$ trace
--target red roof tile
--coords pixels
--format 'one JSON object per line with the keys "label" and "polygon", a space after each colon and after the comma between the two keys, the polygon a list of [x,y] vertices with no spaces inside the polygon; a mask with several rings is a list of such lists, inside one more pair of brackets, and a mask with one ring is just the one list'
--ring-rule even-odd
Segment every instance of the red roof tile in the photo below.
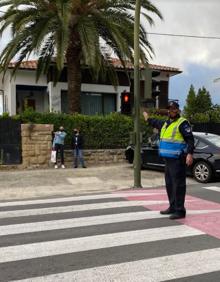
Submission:
{"label": "red roof tile", "polygon": [[[177,68],[165,66],[153,64],[149,64],[150,69],[155,70],[165,71],[172,72],[181,73],[181,71]],[[122,65],[120,60],[116,59],[112,59],[112,61],[113,65],[117,68],[124,68],[123,65]],[[132,63],[128,62],[126,64],[126,68],[129,69],[134,69],[134,67]],[[144,65],[142,63],[140,67],[144,69]]]}
{"label": "red roof tile", "polygon": [[[165,66],[152,64],[149,64],[150,69],[155,70],[170,72],[181,73],[181,71],[177,68]],[[36,70],[38,61],[36,60],[31,60],[27,61],[23,61],[21,64],[19,68],[21,69]],[[113,61],[112,62],[116,69],[122,69],[124,68],[120,60],[115,58],[111,60]],[[128,62],[126,64],[126,68],[131,70],[135,68],[134,67],[132,63]],[[17,62],[11,62],[9,66],[9,68],[14,68],[16,63]],[[144,65],[141,65],[141,68],[144,68]]]}
{"label": "red roof tile", "polygon": [[[37,69],[37,60],[29,60],[31,61],[26,61],[22,62],[19,68],[22,69],[33,69],[33,70]],[[9,64],[9,68],[14,68],[16,63],[17,62],[12,62]]]}

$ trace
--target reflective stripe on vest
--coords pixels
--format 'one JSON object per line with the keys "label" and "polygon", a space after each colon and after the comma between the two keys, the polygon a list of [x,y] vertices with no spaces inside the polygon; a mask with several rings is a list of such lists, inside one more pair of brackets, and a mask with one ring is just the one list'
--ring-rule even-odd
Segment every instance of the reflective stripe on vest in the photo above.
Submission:
{"label": "reflective stripe on vest", "polygon": [[179,130],[180,123],[181,124],[187,119],[180,117],[179,119],[173,122],[167,127],[167,122],[165,122],[161,130],[160,137],[160,145],[159,150],[160,156],[170,158],[177,158],[184,152],[186,152],[186,148],[187,146],[182,135]]}

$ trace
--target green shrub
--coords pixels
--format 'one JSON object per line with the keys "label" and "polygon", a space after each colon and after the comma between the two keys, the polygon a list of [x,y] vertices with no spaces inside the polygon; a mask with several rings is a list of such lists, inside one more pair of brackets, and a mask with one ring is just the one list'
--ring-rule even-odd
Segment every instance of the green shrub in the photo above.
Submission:
{"label": "green shrub", "polygon": [[210,119],[209,114],[205,113],[195,113],[193,117],[191,118],[190,122],[193,123],[206,123],[210,121]]}
{"label": "green shrub", "polygon": [[[85,143],[85,148],[89,149],[124,148],[130,143],[130,133],[133,132],[133,121],[132,117],[120,114],[121,113],[114,113],[104,116],[90,116],[78,114],[69,115],[71,114],[53,113],[41,113],[35,112],[31,109],[26,109],[22,114],[11,117],[7,115],[1,116],[0,118],[7,118],[20,119],[22,123],[45,124],[54,124],[54,131],[58,130],[61,125],[64,126],[67,136],[65,142],[67,148],[71,145],[71,141],[74,128],[79,128],[84,137]],[[152,134],[152,128],[147,125],[141,116],[141,131],[143,134],[143,142],[146,142],[148,137]]]}

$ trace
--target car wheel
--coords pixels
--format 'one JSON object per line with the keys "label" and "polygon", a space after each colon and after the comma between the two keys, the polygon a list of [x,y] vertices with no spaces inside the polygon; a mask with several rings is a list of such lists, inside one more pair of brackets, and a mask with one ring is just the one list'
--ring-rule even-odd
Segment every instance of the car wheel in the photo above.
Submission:
{"label": "car wheel", "polygon": [[200,161],[196,163],[193,168],[193,175],[196,180],[201,183],[206,183],[210,181],[212,177],[212,170],[211,166],[207,163],[203,161]]}

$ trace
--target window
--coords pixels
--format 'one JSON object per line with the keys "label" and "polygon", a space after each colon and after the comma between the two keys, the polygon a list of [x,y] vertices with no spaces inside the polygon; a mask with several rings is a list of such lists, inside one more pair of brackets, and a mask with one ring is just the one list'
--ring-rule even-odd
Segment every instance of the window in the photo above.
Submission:
{"label": "window", "polygon": [[[80,98],[81,109],[81,113],[87,115],[94,115],[98,114],[99,115],[103,115],[111,113],[116,111],[116,94],[110,93],[102,93],[82,92]],[[68,113],[68,102],[67,91],[61,91],[61,111],[64,113]]]}
{"label": "window", "polygon": [[43,112],[48,110],[48,101],[47,99],[48,95],[46,90],[47,90],[45,86],[41,86],[23,85],[16,85],[16,113],[19,114],[23,112],[26,108],[31,108],[35,111],[39,112]]}
{"label": "window", "polygon": [[195,145],[196,149],[204,149],[208,147],[208,145],[202,141],[201,140],[197,140],[197,144],[196,142]]}
{"label": "window", "polygon": [[63,91],[62,89],[61,94],[61,112],[64,113],[68,113],[68,102],[67,91]]}
{"label": "window", "polygon": [[103,115],[111,113],[116,111],[116,94],[108,93],[98,93],[85,92],[81,93],[81,110],[82,114],[91,115],[99,114]]}
{"label": "window", "polygon": [[217,135],[206,135],[205,138],[210,142],[214,144],[215,146],[220,147],[220,137]]}

